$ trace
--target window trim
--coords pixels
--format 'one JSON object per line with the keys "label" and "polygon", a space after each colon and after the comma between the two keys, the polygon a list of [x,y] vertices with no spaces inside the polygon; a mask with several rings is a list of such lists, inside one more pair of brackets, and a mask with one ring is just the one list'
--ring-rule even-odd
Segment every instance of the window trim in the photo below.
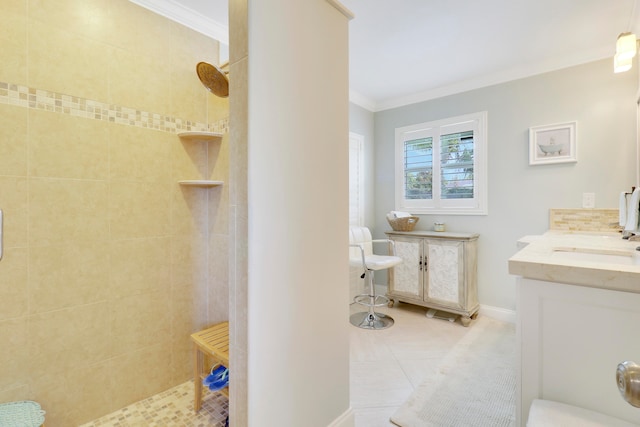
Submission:
{"label": "window trim", "polygon": [[[479,112],[396,128],[395,135],[395,209],[401,211],[408,211],[415,214],[484,215],[488,215],[487,148],[487,111]],[[474,197],[466,199],[440,199],[440,135],[459,132],[473,130],[474,134]],[[423,137],[433,137],[433,198],[429,200],[421,199],[405,199],[404,142]]]}

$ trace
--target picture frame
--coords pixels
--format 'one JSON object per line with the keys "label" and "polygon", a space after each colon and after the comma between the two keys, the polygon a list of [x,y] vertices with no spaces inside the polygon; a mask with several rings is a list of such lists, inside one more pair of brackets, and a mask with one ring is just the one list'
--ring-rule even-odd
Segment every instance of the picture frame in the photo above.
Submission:
{"label": "picture frame", "polygon": [[577,162],[577,149],[576,140],[577,122],[571,122],[549,125],[537,126],[529,128],[529,165],[536,165]]}

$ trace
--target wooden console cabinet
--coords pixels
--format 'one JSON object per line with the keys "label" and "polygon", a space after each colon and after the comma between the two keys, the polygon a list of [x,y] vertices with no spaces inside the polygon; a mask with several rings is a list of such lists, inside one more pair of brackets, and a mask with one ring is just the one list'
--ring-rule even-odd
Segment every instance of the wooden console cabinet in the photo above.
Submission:
{"label": "wooden console cabinet", "polygon": [[388,295],[391,307],[396,300],[461,315],[461,321],[464,326],[468,326],[471,319],[476,317],[479,309],[477,294],[477,244],[478,234],[422,231],[406,232],[388,231],[387,235],[395,244],[396,255],[403,259],[403,263],[389,270]]}

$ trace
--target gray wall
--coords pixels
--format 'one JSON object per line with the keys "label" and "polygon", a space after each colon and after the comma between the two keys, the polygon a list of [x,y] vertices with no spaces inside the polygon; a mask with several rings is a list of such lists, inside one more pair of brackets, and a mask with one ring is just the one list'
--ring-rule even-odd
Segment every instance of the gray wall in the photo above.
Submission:
{"label": "gray wall", "polygon": [[[523,235],[544,233],[548,228],[548,209],[553,208],[581,208],[583,192],[595,192],[597,208],[617,208],[617,198],[620,191],[631,188],[636,179],[636,106],[637,78],[635,72],[613,74],[611,61],[607,59],[583,65],[420,103],[375,113],[374,117],[375,133],[375,218],[374,235],[380,239],[389,228],[384,215],[394,207],[394,128],[479,111],[488,111],[488,174],[489,214],[485,216],[422,215],[416,229],[430,229],[434,221],[444,221],[449,231],[476,232],[481,235],[479,242],[479,298],[482,305],[511,309],[515,309],[515,279],[508,274],[507,260],[515,251],[516,240]],[[528,166],[528,129],[532,126],[560,123],[577,120],[577,163]]]}

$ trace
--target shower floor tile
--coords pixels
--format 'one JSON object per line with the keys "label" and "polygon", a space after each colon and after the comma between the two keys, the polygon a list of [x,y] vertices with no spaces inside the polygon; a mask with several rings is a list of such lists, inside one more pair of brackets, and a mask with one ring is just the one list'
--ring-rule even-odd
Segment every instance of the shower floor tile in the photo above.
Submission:
{"label": "shower floor tile", "polygon": [[193,410],[193,400],[194,386],[192,381],[188,381],[159,394],[155,395],[83,425],[79,427],[187,427],[224,427],[228,411],[228,398],[220,393],[207,393],[203,395],[202,409],[196,414]]}

